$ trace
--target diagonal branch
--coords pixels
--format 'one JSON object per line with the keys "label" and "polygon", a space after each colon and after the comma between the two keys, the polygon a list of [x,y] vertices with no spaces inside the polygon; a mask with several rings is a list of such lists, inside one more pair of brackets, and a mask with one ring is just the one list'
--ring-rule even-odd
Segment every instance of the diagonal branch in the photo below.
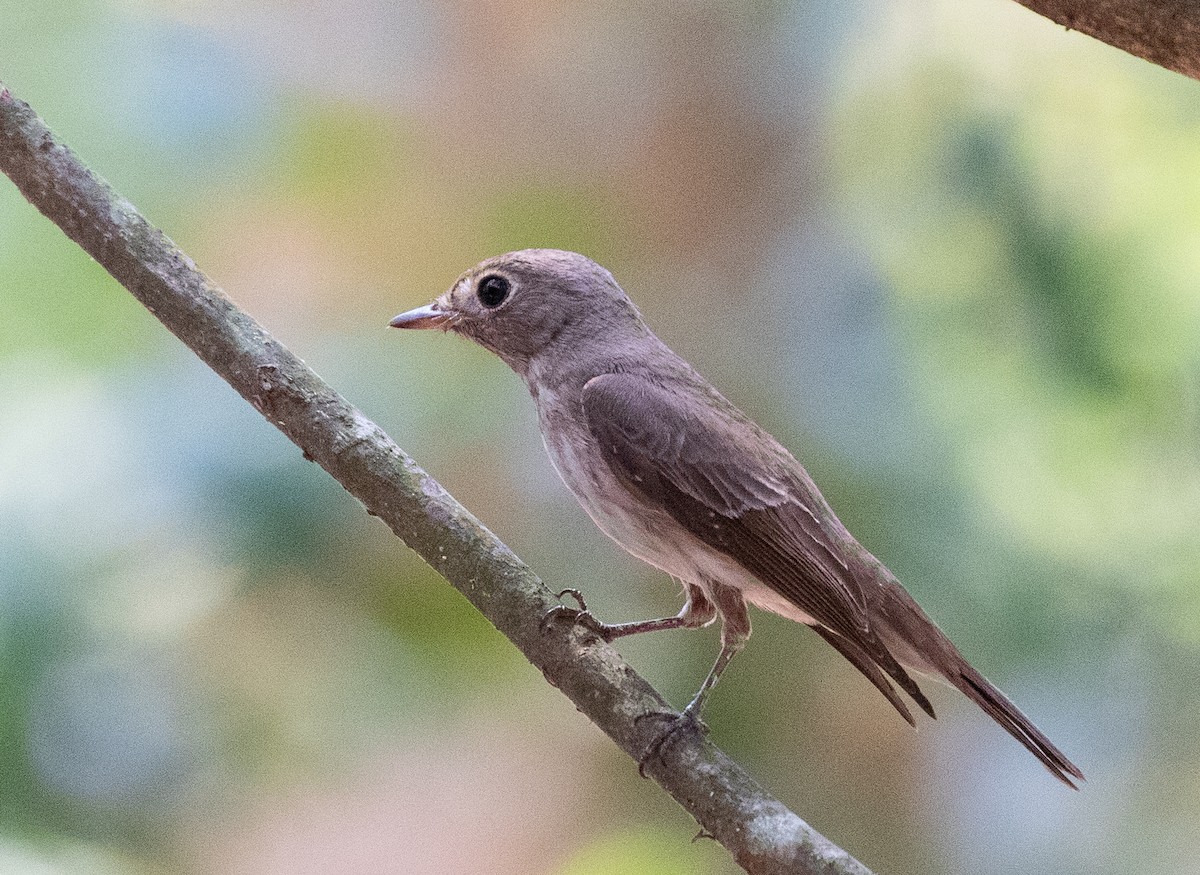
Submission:
{"label": "diagonal branch", "polygon": [[1200,5],[1194,0],[1016,0],[1023,6],[1071,30],[1078,31],[1163,67],[1195,79],[1200,78]]}
{"label": "diagonal branch", "polygon": [[[609,647],[578,627],[542,629],[541,618],[557,602],[537,576],[376,426],[234,304],[195,267],[191,260],[57,139],[36,114],[0,83],[0,166],[26,198],[113,275],[168,328],[261,413],[470,600],[585,715],[636,760],[648,746],[660,724],[636,719],[639,715],[670,709],[662,697]],[[751,873],[821,873],[825,875],[871,875],[866,868],[778,802],[706,738],[684,736],[647,764],[646,771]]]}

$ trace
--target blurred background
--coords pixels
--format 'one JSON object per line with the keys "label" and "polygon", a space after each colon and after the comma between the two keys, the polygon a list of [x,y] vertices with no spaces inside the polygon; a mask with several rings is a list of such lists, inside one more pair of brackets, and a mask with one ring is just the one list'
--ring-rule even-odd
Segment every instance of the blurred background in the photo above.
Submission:
{"label": "blurred background", "polygon": [[[1200,288],[1200,85],[1055,26],[1006,0],[617,3],[215,0],[0,0],[5,33],[0,78],[271,331],[381,425],[555,587],[580,587],[599,616],[615,622],[676,612],[674,584],[631,559],[597,532],[549,468],[524,387],[499,361],[461,339],[387,331],[390,316],[433,298],[480,258],[527,245],[578,249],[609,266],[665,339],[802,457],[845,522],[900,578],[971,659],[1080,764],[1090,781],[1073,794],[964,698],[930,687],[941,718],[912,731],[851,667],[807,629],[757,613],[751,647],[733,664],[706,712],[715,740],[804,818],[880,873],[1193,873],[1200,853],[1200,462]],[[451,589],[217,378],[3,180],[0,201],[0,871],[18,873],[733,873],[721,847],[691,840],[696,825]],[[620,644],[631,663],[680,706],[694,693],[718,647],[714,630],[645,636]]]}

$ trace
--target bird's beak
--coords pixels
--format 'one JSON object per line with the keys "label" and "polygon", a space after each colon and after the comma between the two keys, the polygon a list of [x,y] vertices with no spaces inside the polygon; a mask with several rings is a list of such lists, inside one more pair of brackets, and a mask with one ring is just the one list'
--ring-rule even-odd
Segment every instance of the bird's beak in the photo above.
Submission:
{"label": "bird's beak", "polygon": [[449,327],[445,324],[450,322],[456,314],[450,310],[444,309],[438,300],[432,303],[397,315],[389,323],[389,327],[412,329],[427,329]]}

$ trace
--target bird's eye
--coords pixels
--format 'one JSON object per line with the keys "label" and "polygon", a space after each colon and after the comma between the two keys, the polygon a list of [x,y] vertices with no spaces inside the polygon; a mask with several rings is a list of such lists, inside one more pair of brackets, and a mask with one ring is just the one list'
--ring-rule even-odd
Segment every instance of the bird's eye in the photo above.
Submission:
{"label": "bird's eye", "polygon": [[510,291],[510,283],[505,277],[493,274],[483,277],[479,282],[477,288],[477,295],[480,301],[485,307],[494,308],[500,305],[507,297]]}

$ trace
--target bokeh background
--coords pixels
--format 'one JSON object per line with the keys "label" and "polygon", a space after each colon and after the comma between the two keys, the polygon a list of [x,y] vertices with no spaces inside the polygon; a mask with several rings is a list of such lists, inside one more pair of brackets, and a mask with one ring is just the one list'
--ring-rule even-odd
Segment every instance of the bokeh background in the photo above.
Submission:
{"label": "bokeh background", "polygon": [[[706,713],[715,739],[808,821],[881,873],[1194,873],[1200,856],[1200,410],[1200,85],[1057,27],[1006,0],[613,3],[278,0],[0,0],[0,77],[267,327],[376,420],[555,587],[579,586],[603,619],[637,619],[678,610],[673,584],[628,558],[594,529],[544,459],[530,399],[503,364],[463,340],[386,331],[391,315],[432,298],[481,257],[531,245],[579,249],[610,267],[664,338],[799,454],[850,528],[893,569],[968,655],[1078,761],[1091,780],[1071,794],[965,699],[933,688],[940,719],[912,732],[858,674],[806,629],[758,614],[751,647],[732,666]],[[203,366],[5,181],[0,181],[0,871],[44,875],[155,873],[728,873],[736,870],[719,845],[691,841],[696,826],[442,581]],[[621,651],[674,702],[685,703],[708,668],[717,644],[714,631],[634,638]]]}

